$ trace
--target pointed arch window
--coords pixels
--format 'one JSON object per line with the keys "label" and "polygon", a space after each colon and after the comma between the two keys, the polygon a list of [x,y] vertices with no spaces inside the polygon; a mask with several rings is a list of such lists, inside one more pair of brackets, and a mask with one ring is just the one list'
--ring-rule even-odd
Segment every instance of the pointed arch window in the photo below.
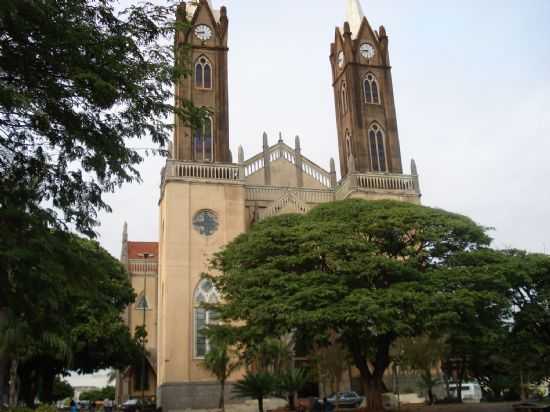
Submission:
{"label": "pointed arch window", "polygon": [[204,332],[205,327],[218,322],[218,316],[216,312],[212,310],[208,310],[202,306],[206,303],[214,304],[219,302],[218,294],[212,282],[208,279],[204,279],[199,282],[194,294],[194,354],[196,358],[204,358],[210,349],[210,344]]}
{"label": "pointed arch window", "polygon": [[212,66],[209,60],[204,56],[200,56],[195,65],[195,87],[201,89],[212,89]]}
{"label": "pointed arch window", "polygon": [[348,159],[351,157],[351,135],[349,131],[350,130],[346,130],[346,155]]}
{"label": "pointed arch window", "polygon": [[380,104],[381,102],[379,85],[375,75],[371,73],[368,73],[363,83],[365,98],[366,103],[371,104]]}
{"label": "pointed arch window", "polygon": [[341,109],[343,114],[347,113],[348,109],[348,103],[347,90],[347,86],[346,82],[343,82],[341,88]]}
{"label": "pointed arch window", "polygon": [[385,136],[384,132],[378,124],[373,124],[369,130],[369,142],[371,159],[373,171],[378,172],[387,172],[387,160],[385,144]]}
{"label": "pointed arch window", "polygon": [[213,121],[212,117],[207,117],[204,121],[201,127],[194,130],[193,144],[194,160],[200,162],[213,162]]}

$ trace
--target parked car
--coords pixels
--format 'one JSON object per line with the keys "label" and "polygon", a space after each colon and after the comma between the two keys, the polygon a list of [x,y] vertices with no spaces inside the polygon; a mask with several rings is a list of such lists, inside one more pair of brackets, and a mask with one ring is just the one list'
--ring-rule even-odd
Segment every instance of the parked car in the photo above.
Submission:
{"label": "parked car", "polygon": [[347,392],[341,392],[337,394],[334,394],[327,398],[327,402],[334,407],[338,402],[338,406],[343,408],[347,407],[352,408],[358,408],[363,402],[365,398],[352,391]]}
{"label": "parked car", "polygon": [[151,412],[155,411],[156,407],[155,403],[150,401],[146,399],[143,405],[141,399],[131,399],[121,404],[121,408],[123,412]]}
{"label": "parked car", "polygon": [[[465,403],[480,403],[482,398],[482,391],[480,385],[476,382],[463,382],[461,388],[462,401]],[[458,385],[456,384],[450,384],[449,387],[450,393],[454,398],[458,397],[457,391]]]}
{"label": "parked car", "polygon": [[91,402],[88,400],[81,400],[77,402],[77,405],[78,409],[83,410],[89,410],[91,405]]}

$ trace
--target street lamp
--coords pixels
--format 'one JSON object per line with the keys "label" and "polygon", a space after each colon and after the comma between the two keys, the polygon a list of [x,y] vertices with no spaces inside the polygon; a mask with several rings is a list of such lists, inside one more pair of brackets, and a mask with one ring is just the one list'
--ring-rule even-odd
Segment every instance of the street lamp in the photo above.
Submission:
{"label": "street lamp", "polygon": [[[143,332],[146,333],[146,313],[148,308],[147,299],[147,285],[148,267],[147,260],[152,257],[154,257],[154,255],[150,253],[143,253],[138,255],[139,257],[143,258],[145,267],[144,272],[143,297],[143,304],[142,308],[143,312]],[[145,389],[146,367],[146,355],[145,340],[145,336],[143,336],[142,341],[142,356],[141,379],[141,388],[142,392],[141,396],[142,404],[141,406],[143,411],[145,404]]]}

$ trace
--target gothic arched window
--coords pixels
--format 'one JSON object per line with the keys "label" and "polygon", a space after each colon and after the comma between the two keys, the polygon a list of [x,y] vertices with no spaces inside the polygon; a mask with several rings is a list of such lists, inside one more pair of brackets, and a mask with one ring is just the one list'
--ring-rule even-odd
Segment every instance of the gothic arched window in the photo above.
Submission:
{"label": "gothic arched window", "polygon": [[366,103],[373,104],[380,104],[381,101],[378,82],[376,78],[373,73],[368,73],[363,83],[365,98]]}
{"label": "gothic arched window", "polygon": [[193,145],[194,157],[194,161],[207,162],[213,162],[213,120],[210,116],[204,120],[202,127],[194,129]]}
{"label": "gothic arched window", "polygon": [[208,310],[203,307],[204,303],[213,304],[218,303],[219,300],[217,292],[212,282],[208,279],[204,279],[199,282],[194,294],[194,356],[197,358],[203,358],[208,352],[210,348],[209,342],[204,332],[205,327],[211,324],[215,324],[218,319],[217,313],[212,310]]}
{"label": "gothic arched window", "polygon": [[348,110],[348,105],[347,90],[347,86],[345,82],[343,82],[341,88],[341,105],[342,113],[346,113]]}
{"label": "gothic arched window", "polygon": [[209,61],[205,56],[201,56],[197,61],[195,65],[195,87],[203,89],[212,89],[212,67]]}
{"label": "gothic arched window", "polygon": [[371,159],[373,171],[378,172],[387,172],[387,160],[385,144],[385,136],[383,131],[378,124],[373,124],[369,130],[369,140]]}
{"label": "gothic arched window", "polygon": [[350,130],[346,130],[346,153],[348,160],[351,155],[351,135],[349,131]]}

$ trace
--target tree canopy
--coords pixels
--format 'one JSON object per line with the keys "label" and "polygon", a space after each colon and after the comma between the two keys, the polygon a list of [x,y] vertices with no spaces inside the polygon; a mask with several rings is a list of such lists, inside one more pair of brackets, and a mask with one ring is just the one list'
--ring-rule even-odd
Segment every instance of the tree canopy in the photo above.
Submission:
{"label": "tree canopy", "polygon": [[324,340],[329,331],[336,334],[349,351],[365,385],[369,407],[377,411],[382,405],[381,393],[385,390],[383,376],[391,362],[390,349],[397,338],[418,336],[429,331],[444,332],[468,325],[472,333],[485,334],[494,323],[501,323],[509,312],[507,293],[509,282],[500,274],[466,266],[467,257],[486,252],[491,240],[487,234],[487,229],[476,224],[469,218],[437,209],[390,201],[373,201],[349,200],[318,206],[306,215],[285,215],[266,220],[254,226],[251,231],[238,237],[216,256],[212,265],[212,270],[223,275],[212,277],[223,298],[223,303],[217,307],[223,318],[238,325],[242,339],[250,341],[266,336],[282,336],[297,330]]}
{"label": "tree canopy", "polygon": [[[165,154],[175,116],[185,123],[198,124],[207,112],[188,102],[172,100],[174,82],[188,74],[186,50],[173,44],[174,35],[186,22],[175,23],[177,2],[170,0],[159,6],[146,1],[122,11],[115,0],[5,0],[0,3],[0,228],[0,317],[10,324],[18,323],[18,348],[0,354],[0,368],[4,369],[8,360],[21,359],[19,373],[27,379],[35,379],[36,370],[60,370],[68,365],[82,372],[108,366],[121,366],[128,362],[122,350],[132,343],[127,330],[120,321],[120,312],[133,298],[123,270],[96,244],[83,241],[69,234],[73,230],[94,238],[98,212],[110,210],[103,196],[125,183],[141,180],[137,168],[149,152]],[[25,386],[31,393],[37,388]]]}
{"label": "tree canopy", "polygon": [[51,252],[41,255],[34,272],[29,274],[25,284],[22,279],[15,287],[21,287],[23,292],[17,294],[21,299],[9,300],[8,319],[13,319],[4,326],[0,325],[0,336],[16,336],[17,340],[7,347],[7,358],[19,361],[18,375],[23,383],[21,394],[31,405],[39,388],[45,400],[49,400],[55,376],[72,370],[87,373],[110,367],[123,369],[134,362],[139,353],[139,347],[131,336],[121,316],[124,309],[134,301],[135,296],[124,267],[94,241],[82,239],[76,236],[57,233],[52,235],[52,241],[44,247]]}

